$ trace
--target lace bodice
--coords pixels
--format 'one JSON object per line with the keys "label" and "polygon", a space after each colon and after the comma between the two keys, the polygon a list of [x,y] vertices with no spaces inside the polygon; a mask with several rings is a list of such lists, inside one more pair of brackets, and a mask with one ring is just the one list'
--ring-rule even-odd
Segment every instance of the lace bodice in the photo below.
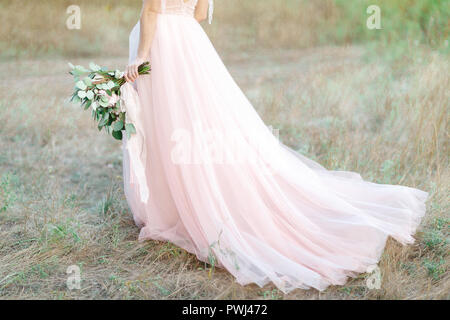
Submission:
{"label": "lace bodice", "polygon": [[161,10],[162,8],[162,13],[171,14],[176,14],[193,16],[194,14],[195,8],[198,0],[160,0],[163,2],[162,5]]}
{"label": "lace bodice", "polygon": [[[197,4],[198,0],[151,0],[150,4],[153,11],[163,14],[174,14],[179,15],[194,16],[195,9]],[[209,24],[212,20],[213,6],[213,0],[209,0]]]}

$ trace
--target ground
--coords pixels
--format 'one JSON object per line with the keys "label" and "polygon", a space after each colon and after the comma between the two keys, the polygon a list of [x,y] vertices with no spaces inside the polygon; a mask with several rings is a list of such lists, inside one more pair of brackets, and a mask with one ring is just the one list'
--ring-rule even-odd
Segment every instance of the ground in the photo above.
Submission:
{"label": "ground", "polygon": [[[68,74],[67,58],[4,61],[0,63],[0,118],[1,122],[0,163],[0,298],[82,299],[360,299],[449,299],[448,249],[449,222],[448,211],[448,100],[448,62],[436,55],[425,62],[419,61],[400,75],[391,65],[368,59],[365,49],[355,46],[342,47],[320,47],[300,50],[264,50],[228,52],[222,55],[232,74],[267,124],[279,129],[282,141],[330,169],[342,169],[360,172],[365,179],[381,183],[403,184],[429,191],[428,211],[412,246],[403,246],[390,239],[379,265],[382,279],[380,289],[369,289],[365,282],[370,275],[363,274],[340,287],[331,287],[325,291],[300,290],[284,295],[271,284],[261,289],[255,285],[240,286],[227,271],[198,262],[196,257],[169,243],[153,241],[137,242],[138,229],[134,224],[123,193],[121,143],[98,131],[88,113],[68,101],[73,85]],[[124,68],[127,57],[99,58],[77,59],[73,63],[86,65],[92,60],[103,66]],[[69,290],[66,283],[69,276],[66,271],[73,264],[81,269],[81,289]]]}

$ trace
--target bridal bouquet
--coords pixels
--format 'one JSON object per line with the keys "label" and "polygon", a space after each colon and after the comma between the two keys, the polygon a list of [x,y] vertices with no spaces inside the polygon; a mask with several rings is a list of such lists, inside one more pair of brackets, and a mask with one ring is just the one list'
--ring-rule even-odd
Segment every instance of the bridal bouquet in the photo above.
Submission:
{"label": "bridal bouquet", "polygon": [[[121,88],[126,82],[124,77],[124,73],[118,70],[112,71],[90,62],[89,69],[69,63],[71,70],[69,73],[74,77],[75,89],[70,101],[81,104],[84,110],[92,109],[92,118],[98,123],[98,126],[100,132],[103,128],[117,140],[122,140],[124,130],[129,139],[132,134],[136,133],[136,129],[132,123],[127,122],[126,115],[126,111],[121,100]],[[138,71],[140,75],[150,74],[151,68],[149,62],[145,62],[139,66]]]}

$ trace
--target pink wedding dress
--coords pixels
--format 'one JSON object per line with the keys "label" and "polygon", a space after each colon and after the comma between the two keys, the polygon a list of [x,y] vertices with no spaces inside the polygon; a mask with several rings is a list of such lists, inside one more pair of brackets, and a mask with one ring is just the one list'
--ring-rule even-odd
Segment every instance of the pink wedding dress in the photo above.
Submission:
{"label": "pink wedding dress", "polygon": [[[348,277],[364,272],[380,260],[388,235],[405,244],[412,243],[414,233],[425,211],[426,192],[404,186],[384,185],[363,181],[359,174],[345,171],[330,171],[279,142],[262,120],[230,75],[201,26],[193,17],[197,0],[155,0],[159,9],[156,32],[149,57],[152,67],[152,74],[138,78],[132,93],[127,91],[127,99],[134,100],[134,118],[138,133],[123,144],[124,158],[124,188],[126,197],[136,223],[141,228],[139,239],[152,239],[169,241],[196,255],[201,260],[226,268],[241,285],[252,283],[262,286],[270,282],[286,293],[296,288],[324,290],[328,285],[343,285]],[[130,62],[136,57],[139,40],[139,22],[130,34]]]}

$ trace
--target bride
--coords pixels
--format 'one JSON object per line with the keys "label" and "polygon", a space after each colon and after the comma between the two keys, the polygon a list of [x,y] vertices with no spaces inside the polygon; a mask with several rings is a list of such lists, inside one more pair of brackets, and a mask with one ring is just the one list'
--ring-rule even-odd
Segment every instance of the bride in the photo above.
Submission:
{"label": "bride", "polygon": [[[136,224],[141,228],[139,240],[153,239],[171,242],[196,255],[198,259],[226,268],[241,285],[252,283],[263,286],[271,281],[285,293],[297,288],[324,290],[328,285],[343,285],[349,277],[365,271],[377,264],[389,235],[404,244],[412,243],[414,233],[425,211],[426,192],[405,186],[383,185],[365,181],[356,172],[330,171],[279,142],[262,120],[230,75],[199,23],[212,15],[212,0],[144,0],[140,20],[130,34],[130,61],[125,75],[128,82],[127,100],[133,100],[137,133],[124,142],[124,191]],[[152,74],[138,77],[137,68],[143,61],[151,61]]]}

